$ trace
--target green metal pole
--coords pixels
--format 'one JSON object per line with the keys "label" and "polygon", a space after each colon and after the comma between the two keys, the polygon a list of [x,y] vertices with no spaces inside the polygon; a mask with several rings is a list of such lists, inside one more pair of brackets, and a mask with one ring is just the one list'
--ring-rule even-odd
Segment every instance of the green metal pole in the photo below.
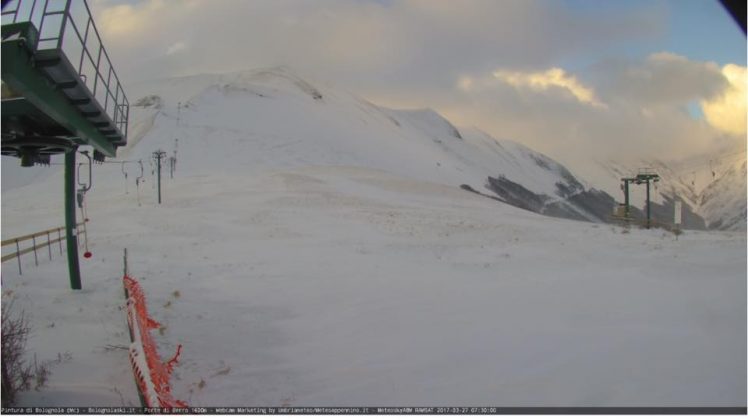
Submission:
{"label": "green metal pole", "polygon": [[647,213],[647,229],[650,229],[651,225],[651,215],[650,194],[650,183],[648,178],[646,181],[646,191]]}
{"label": "green metal pole", "polygon": [[629,219],[630,210],[629,205],[630,207],[629,200],[629,180],[624,179],[625,202],[625,218]]}
{"label": "green metal pole", "polygon": [[153,153],[153,157],[158,160],[157,161],[157,168],[158,176],[157,174],[158,182],[158,203],[161,204],[161,159],[165,156],[166,152],[165,152],[160,149],[154,152]]}
{"label": "green metal pole", "polygon": [[158,203],[161,204],[161,155],[159,155],[157,159],[157,163],[158,183]]}
{"label": "green metal pole", "polygon": [[75,188],[75,170],[76,150],[75,149],[65,154],[65,171],[64,175],[66,234],[67,253],[70,282],[71,288],[78,291],[82,288],[81,283],[78,252],[78,244],[75,232],[76,223]]}

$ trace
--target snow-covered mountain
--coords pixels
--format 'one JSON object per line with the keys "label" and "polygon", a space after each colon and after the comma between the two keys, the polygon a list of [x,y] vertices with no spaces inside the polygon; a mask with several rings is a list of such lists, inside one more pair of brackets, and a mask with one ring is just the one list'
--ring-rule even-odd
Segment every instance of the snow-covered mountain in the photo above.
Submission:
{"label": "snow-covered mountain", "polygon": [[[151,153],[158,148],[179,153],[179,170],[189,173],[208,173],[217,168],[233,172],[250,172],[267,168],[285,168],[309,165],[329,165],[366,167],[425,181],[463,188],[536,213],[585,221],[608,222],[617,202],[623,201],[619,178],[634,175],[642,167],[655,168],[663,179],[652,190],[654,219],[668,222],[672,220],[674,201],[683,201],[683,223],[686,228],[745,229],[745,154],[733,151],[728,159],[715,157],[708,161],[710,172],[704,171],[702,160],[682,162],[645,161],[635,162],[604,162],[570,170],[547,156],[510,140],[496,139],[476,128],[457,128],[432,109],[396,110],[375,105],[348,92],[327,84],[303,78],[283,67],[215,75],[209,74],[145,82],[129,87],[131,106],[128,146],[118,151],[118,159],[144,161],[149,172],[152,168]],[[44,170],[17,170],[12,159],[3,158],[3,190],[37,181]],[[644,188],[632,187],[631,194],[634,215],[642,218],[644,206]],[[139,171],[129,165],[130,173]]]}
{"label": "snow-covered mountain", "polygon": [[233,171],[248,171],[269,167],[285,168],[303,165],[326,165],[366,167],[416,179],[467,189],[537,213],[588,221],[607,221],[616,201],[604,192],[589,188],[587,183],[550,158],[512,141],[495,139],[477,129],[457,128],[432,109],[396,110],[375,105],[352,94],[323,83],[304,80],[285,67],[219,75],[204,75],[156,81],[134,86],[131,90],[133,108],[129,145],[117,155],[124,159],[147,159],[155,149],[172,150],[177,143],[180,157],[194,164],[180,165],[180,171],[198,172],[217,167]]}
{"label": "snow-covered mountain", "polygon": [[706,219],[709,228],[746,231],[746,160],[744,156],[742,160],[737,160],[720,168],[720,175],[707,185],[700,193],[698,210]]}
{"label": "snow-covered mountain", "polygon": [[[700,229],[745,230],[746,226],[746,152],[743,147],[678,161],[644,160],[622,162],[618,161],[598,162],[593,166],[576,168],[589,179],[594,179],[594,185],[623,201],[623,193],[620,186],[622,177],[633,177],[642,169],[652,170],[659,174],[662,179],[651,188],[651,199],[653,203],[653,217],[659,220],[669,221],[673,220],[674,204],[677,199],[683,203],[683,222],[686,227]],[[644,186],[632,186],[630,192],[632,203],[643,209],[646,194]]]}

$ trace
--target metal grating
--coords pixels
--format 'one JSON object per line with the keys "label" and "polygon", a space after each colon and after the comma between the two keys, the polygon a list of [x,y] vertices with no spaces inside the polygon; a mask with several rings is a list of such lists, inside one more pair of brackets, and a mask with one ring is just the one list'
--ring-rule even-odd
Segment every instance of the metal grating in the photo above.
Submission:
{"label": "metal grating", "polygon": [[39,30],[39,38],[33,48],[43,56],[45,52],[62,52],[74,67],[80,79],[92,93],[100,108],[104,111],[126,139],[129,115],[129,103],[109,56],[103,45],[99,32],[93,20],[88,4],[85,0],[10,0],[2,10],[2,25],[29,21]]}

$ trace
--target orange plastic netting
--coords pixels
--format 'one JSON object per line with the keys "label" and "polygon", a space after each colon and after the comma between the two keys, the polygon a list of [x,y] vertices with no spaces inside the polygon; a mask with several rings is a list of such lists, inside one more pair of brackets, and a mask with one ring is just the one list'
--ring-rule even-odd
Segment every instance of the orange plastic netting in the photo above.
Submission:
{"label": "orange plastic netting", "polygon": [[159,328],[160,324],[148,316],[144,293],[138,282],[129,276],[124,276],[123,281],[128,298],[127,306],[128,316],[128,322],[133,343],[130,353],[130,360],[134,370],[138,385],[148,407],[187,407],[186,403],[176,399],[171,395],[170,378],[173,367],[180,355],[182,346],[178,345],[176,354],[166,362],[162,362],[158,354],[156,345],[150,333],[151,329]]}

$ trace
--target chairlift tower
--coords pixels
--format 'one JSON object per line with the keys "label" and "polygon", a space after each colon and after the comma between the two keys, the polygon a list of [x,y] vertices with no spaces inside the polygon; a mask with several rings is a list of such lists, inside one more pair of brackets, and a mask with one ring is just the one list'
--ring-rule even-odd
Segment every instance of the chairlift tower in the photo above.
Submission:
{"label": "chairlift tower", "polygon": [[91,12],[85,0],[15,0],[2,3],[2,117],[1,142],[3,155],[20,158],[21,166],[28,167],[37,164],[49,164],[51,155],[65,154],[65,209],[68,256],[71,286],[74,290],[81,288],[77,254],[77,240],[73,231],[75,227],[75,154],[79,146],[93,147],[93,160],[101,162],[107,157],[114,157],[117,148],[126,145],[129,103],[93,20]]}
{"label": "chairlift tower", "polygon": [[637,178],[622,178],[622,185],[624,193],[625,200],[624,201],[624,219],[628,221],[630,218],[630,211],[629,188],[629,184],[635,182]]}
{"label": "chairlift tower", "polygon": [[629,184],[632,183],[639,185],[646,184],[646,212],[647,218],[646,225],[647,229],[651,229],[651,211],[650,188],[650,183],[655,183],[660,181],[660,177],[652,168],[640,168],[636,177],[621,178],[624,184],[625,206],[625,215],[627,219],[629,216]]}
{"label": "chairlift tower", "polygon": [[651,211],[650,188],[650,182],[654,183],[659,182],[660,178],[658,174],[654,172],[651,168],[642,168],[637,175],[634,182],[638,185],[645,183],[646,185],[646,197],[647,219],[647,229],[651,229]]}
{"label": "chairlift tower", "polygon": [[158,190],[158,204],[161,204],[161,161],[167,153],[160,149],[152,153],[153,157],[157,162],[157,168]]}

